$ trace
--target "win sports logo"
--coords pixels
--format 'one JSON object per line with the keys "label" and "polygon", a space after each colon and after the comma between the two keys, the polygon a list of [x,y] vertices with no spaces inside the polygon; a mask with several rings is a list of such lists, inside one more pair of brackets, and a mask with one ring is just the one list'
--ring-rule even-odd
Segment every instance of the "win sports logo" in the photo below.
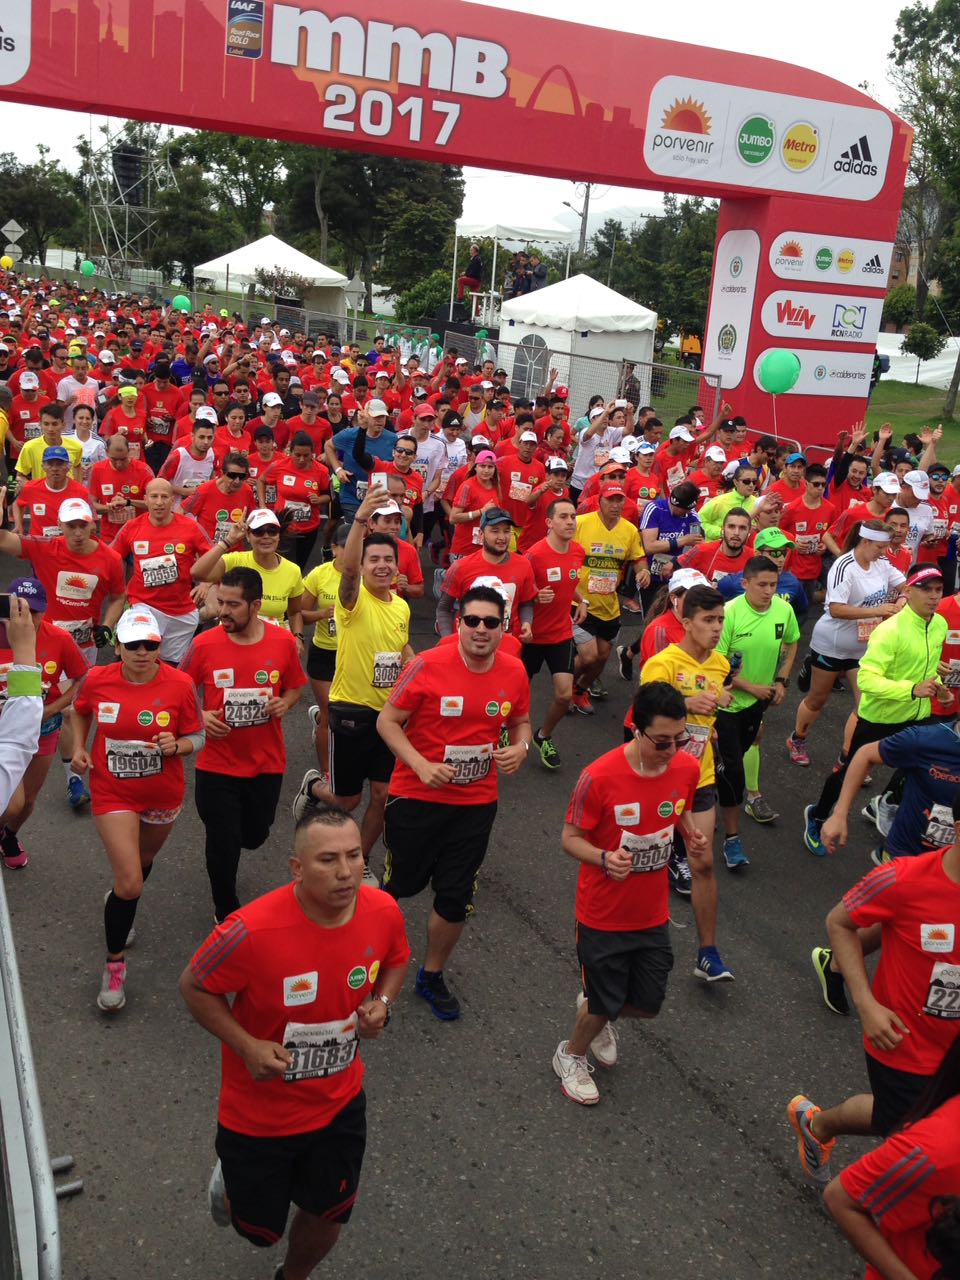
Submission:
{"label": "win sports logo", "polygon": [[878,171],[876,164],[874,164],[867,136],[863,134],[857,142],[841,153],[841,157],[833,165],[835,172],[848,173],[869,176],[875,176]]}
{"label": "win sports logo", "polygon": [[861,268],[862,274],[868,274],[881,276],[885,274],[879,254],[874,254]]}

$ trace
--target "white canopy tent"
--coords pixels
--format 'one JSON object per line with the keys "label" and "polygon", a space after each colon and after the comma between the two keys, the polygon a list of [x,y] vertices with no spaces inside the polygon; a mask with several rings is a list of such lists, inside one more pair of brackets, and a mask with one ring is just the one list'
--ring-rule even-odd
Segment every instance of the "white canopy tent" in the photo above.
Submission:
{"label": "white canopy tent", "polygon": [[[589,394],[601,393],[608,400],[617,394],[624,360],[636,364],[641,385],[649,379],[658,314],[585,275],[580,274],[536,292],[502,304],[499,359],[513,381],[514,375],[521,381],[527,378],[528,369],[541,386],[550,365],[558,368],[558,381],[570,386],[571,399],[585,400]],[[643,388],[646,400],[650,398],[648,385]],[[518,384],[516,394],[526,393]]]}
{"label": "white canopy tent", "polygon": [[215,287],[228,291],[231,284],[247,287],[256,282],[257,269],[271,270],[277,268],[297,274],[310,282],[309,302],[310,308],[334,315],[346,315],[346,291],[350,283],[347,277],[287,244],[274,235],[268,235],[195,267],[195,276],[213,279]]}
{"label": "white canopy tent", "polygon": [[452,322],[458,274],[457,263],[459,238],[471,241],[482,239],[494,239],[494,249],[491,274],[492,289],[496,292],[496,263],[498,246],[502,243],[522,245],[567,244],[566,276],[569,276],[571,249],[577,233],[557,223],[547,223],[537,226],[514,223],[475,223],[461,220],[456,223],[451,285],[449,318]]}

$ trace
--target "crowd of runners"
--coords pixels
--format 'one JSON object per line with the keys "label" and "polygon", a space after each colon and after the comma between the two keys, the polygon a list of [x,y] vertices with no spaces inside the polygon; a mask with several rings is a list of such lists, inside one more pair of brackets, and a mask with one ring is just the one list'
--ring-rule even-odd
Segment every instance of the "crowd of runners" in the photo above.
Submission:
{"label": "crowd of runners", "polygon": [[[750,864],[751,826],[780,818],[761,785],[762,755],[787,759],[809,801],[793,841],[820,858],[847,842],[850,810],[861,809],[877,830],[871,868],[831,911],[811,963],[828,1009],[843,1017],[853,1003],[863,1026],[868,1092],[825,1107],[800,1094],[786,1106],[802,1168],[875,1275],[891,1280],[960,1275],[960,737],[960,596],[955,595],[960,475],[938,461],[939,428],[901,441],[858,425],[812,458],[751,427],[725,402],[713,418],[698,405],[668,424],[638,395],[574,406],[554,375],[533,401],[515,395],[497,362],[378,337],[368,349],[212,311],[186,316],[157,303],[0,276],[0,436],[10,473],[0,550],[24,563],[7,590],[17,624],[0,649],[0,682],[10,704],[25,693],[23,670],[39,670],[44,710],[32,759],[0,822],[1,861],[11,873],[29,865],[30,818],[57,755],[73,810],[89,808],[110,867],[98,1008],[114,1016],[125,1006],[138,900],[191,789],[204,837],[214,926],[185,969],[179,987],[192,1016],[224,1046],[211,1214],[260,1247],[288,1238],[277,1280],[304,1280],[333,1246],[357,1196],[366,1130],[359,1042],[387,1028],[412,955],[399,902],[433,892],[415,991],[445,1023],[462,1015],[444,972],[471,914],[496,820],[499,781],[535,763],[553,774],[598,700],[619,698],[623,738],[560,789],[567,806],[558,844],[579,865],[574,909],[580,977],[552,1064],[564,1096],[586,1106],[601,1100],[594,1068],[618,1065],[620,1019],[656,1017],[672,970],[671,895],[690,901],[698,941],[689,971],[706,985],[734,981],[736,939],[723,934],[717,867],[739,876]],[[309,715],[315,752],[295,797],[290,880],[250,904],[237,895],[241,855],[270,841],[287,765],[283,719],[299,705]],[[838,684],[852,696],[842,740],[831,740],[818,718]],[[416,653],[410,641],[411,600],[435,612],[436,644]],[[875,1134],[878,1145],[837,1174],[834,1144],[844,1134]],[[33,620],[36,663],[24,661],[24,604]],[[641,629],[632,644],[620,637],[623,616]]]}

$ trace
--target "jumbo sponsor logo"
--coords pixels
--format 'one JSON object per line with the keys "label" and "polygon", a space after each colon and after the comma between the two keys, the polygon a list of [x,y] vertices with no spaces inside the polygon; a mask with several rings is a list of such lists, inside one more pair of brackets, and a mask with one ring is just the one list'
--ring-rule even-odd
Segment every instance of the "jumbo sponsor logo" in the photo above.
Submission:
{"label": "jumbo sponsor logo", "polygon": [[809,170],[816,160],[819,152],[820,138],[818,128],[806,121],[800,121],[790,126],[785,133],[781,145],[781,158],[787,169],[794,173],[800,173]]}
{"label": "jumbo sponsor logo", "polygon": [[0,85],[14,84],[24,76],[30,67],[31,57],[31,0],[5,0],[0,7]]}
{"label": "jumbo sponsor logo", "polygon": [[773,152],[776,139],[776,129],[773,121],[756,114],[745,120],[738,131],[737,144],[737,151],[740,158],[744,163],[753,167],[763,164]]}
{"label": "jumbo sponsor logo", "polygon": [[877,288],[883,287],[889,270],[893,249],[891,242],[847,237],[832,236],[793,230],[785,230],[770,241],[769,260],[772,270],[782,278],[842,283],[848,289],[853,280]]}
{"label": "jumbo sponsor logo", "polygon": [[652,151],[663,150],[673,152],[686,161],[703,164],[715,147],[715,140],[710,137],[713,123],[705,103],[689,96],[685,98],[675,98],[672,104],[663,111],[659,129],[654,135],[652,141]]}

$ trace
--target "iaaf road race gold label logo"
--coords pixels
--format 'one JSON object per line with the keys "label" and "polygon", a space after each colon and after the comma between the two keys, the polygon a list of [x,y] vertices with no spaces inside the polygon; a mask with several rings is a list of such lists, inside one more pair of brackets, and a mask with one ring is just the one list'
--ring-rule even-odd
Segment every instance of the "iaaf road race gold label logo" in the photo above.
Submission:
{"label": "iaaf road race gold label logo", "polygon": [[31,52],[31,0],[4,0],[0,7],[0,85],[15,84],[25,75],[30,66]]}

